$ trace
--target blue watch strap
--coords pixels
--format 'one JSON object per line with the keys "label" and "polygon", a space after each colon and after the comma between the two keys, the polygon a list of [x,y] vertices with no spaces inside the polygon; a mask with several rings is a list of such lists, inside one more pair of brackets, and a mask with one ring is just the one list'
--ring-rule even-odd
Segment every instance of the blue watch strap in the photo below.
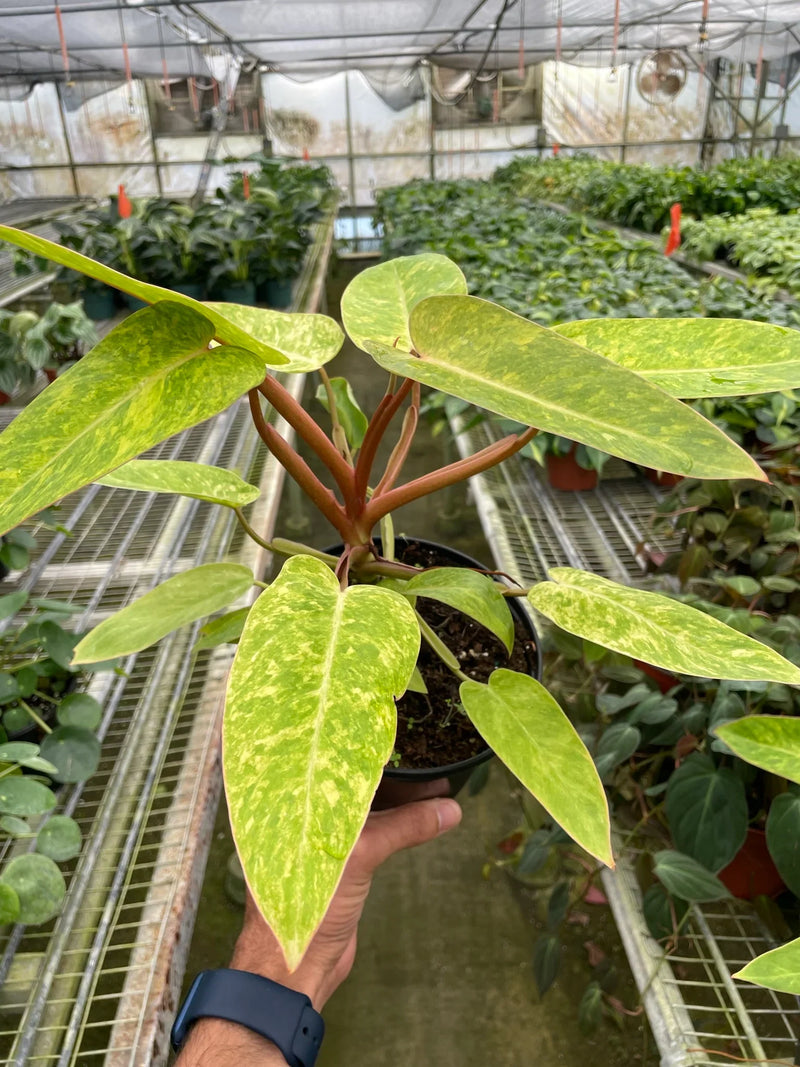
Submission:
{"label": "blue watch strap", "polygon": [[240,1024],[268,1039],[280,1050],[290,1067],[314,1067],[324,1033],[324,1021],[305,994],[292,990],[260,975],[232,969],[220,969],[201,972],[194,981],[173,1025],[171,1039],[173,1049],[179,1052],[193,1023],[201,1017],[216,1017]]}

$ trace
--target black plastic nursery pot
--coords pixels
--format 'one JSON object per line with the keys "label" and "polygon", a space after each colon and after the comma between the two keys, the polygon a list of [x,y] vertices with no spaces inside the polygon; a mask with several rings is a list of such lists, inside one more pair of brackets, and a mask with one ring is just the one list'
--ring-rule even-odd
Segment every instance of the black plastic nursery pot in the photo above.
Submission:
{"label": "black plastic nursery pot", "polygon": [[88,317],[95,321],[107,320],[113,317],[116,310],[114,292],[108,288],[104,290],[87,290],[83,293],[82,298],[84,309]]}
{"label": "black plastic nursery pot", "polygon": [[[454,796],[464,787],[475,768],[491,759],[495,753],[486,745],[469,758],[436,766],[416,767],[386,766],[372,805],[373,810],[380,810],[435,796]],[[401,563],[408,549],[421,549],[435,557],[434,566],[454,566],[486,571],[493,569],[464,553],[438,543],[419,538],[397,538],[395,542],[395,555]],[[514,598],[509,598],[508,604],[516,623],[528,637],[525,650],[529,674],[538,680],[542,673],[542,656],[540,643],[531,618]],[[324,550],[336,556],[344,549],[340,544]],[[380,538],[374,538],[379,551],[381,546]]]}
{"label": "black plastic nursery pot", "polygon": [[288,280],[269,279],[265,284],[264,289],[264,294],[266,302],[271,308],[278,309],[284,309],[289,307],[292,303],[293,291],[292,281]]}
{"label": "black plastic nursery pot", "polygon": [[225,302],[253,306],[256,304],[256,291],[255,284],[250,281],[242,282],[219,286],[215,293],[215,299]]}
{"label": "black plastic nursery pot", "polygon": [[202,282],[187,282],[185,283],[178,283],[171,286],[174,291],[198,300],[202,300],[204,296],[205,287]]}

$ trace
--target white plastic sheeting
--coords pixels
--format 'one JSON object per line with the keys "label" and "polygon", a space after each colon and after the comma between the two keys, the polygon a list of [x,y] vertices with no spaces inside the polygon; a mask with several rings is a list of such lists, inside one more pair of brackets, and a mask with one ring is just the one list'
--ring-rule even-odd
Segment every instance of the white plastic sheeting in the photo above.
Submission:
{"label": "white plastic sheeting", "polygon": [[[521,50],[527,63],[553,57],[559,47],[564,61],[605,65],[613,54],[615,0],[411,0],[198,0],[190,5],[170,0],[61,0],[63,42],[52,3],[41,0],[0,0],[0,73],[42,76],[63,71],[62,43],[68,51],[70,76],[89,71],[126,71],[125,44],[133,75],[168,77],[212,74],[217,49],[236,54],[244,64],[262,64],[297,76],[312,77],[346,68],[380,71],[384,82],[401,84],[421,59],[430,57],[439,65],[468,68],[509,69],[517,64]],[[800,48],[800,4],[795,0],[709,0],[709,53],[739,60],[780,59]],[[621,0],[616,54],[620,63],[660,47],[697,48],[703,0]]]}

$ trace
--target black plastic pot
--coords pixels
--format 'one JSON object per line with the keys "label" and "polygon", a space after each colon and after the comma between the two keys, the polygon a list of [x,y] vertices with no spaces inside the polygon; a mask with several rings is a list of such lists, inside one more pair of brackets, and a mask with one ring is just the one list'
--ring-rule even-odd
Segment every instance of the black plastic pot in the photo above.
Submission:
{"label": "black plastic pot", "polygon": [[[475,768],[493,757],[493,750],[488,747],[466,760],[438,767],[424,768],[396,768],[387,766],[373,800],[372,810],[380,810],[436,796],[454,796],[464,787]],[[421,538],[398,538],[394,541],[396,554],[401,557],[403,546],[417,544],[451,560],[453,566],[487,570],[493,569],[458,550]],[[530,617],[512,597],[508,602],[514,618],[529,632],[534,644],[536,654],[531,657],[530,674],[538,680],[542,673],[542,656],[540,642]],[[337,555],[343,551],[343,544],[324,549],[328,554]],[[375,544],[380,550],[381,538],[375,538]]]}
{"label": "black plastic pot", "polygon": [[88,317],[96,321],[111,319],[115,313],[115,300],[113,290],[106,288],[101,290],[91,289],[85,291],[82,297],[84,309]]}

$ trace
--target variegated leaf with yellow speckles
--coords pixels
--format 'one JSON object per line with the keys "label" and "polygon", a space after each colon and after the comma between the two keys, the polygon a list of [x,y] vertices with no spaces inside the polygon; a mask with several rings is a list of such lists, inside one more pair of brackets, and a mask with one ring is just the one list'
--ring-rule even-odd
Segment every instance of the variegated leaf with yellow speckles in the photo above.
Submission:
{"label": "variegated leaf with yellow speckles", "polygon": [[325,912],[365,820],[385,764],[393,750],[396,728],[395,696],[404,693],[417,659],[420,637],[413,611],[403,596],[377,586],[353,586],[343,591],[328,567],[309,556],[289,558],[275,582],[261,594],[250,612],[231,671],[223,723],[223,768],[233,833],[248,885],[259,908],[281,944],[290,967],[296,967]]}
{"label": "variegated leaf with yellow speckles", "polygon": [[613,866],[608,808],[605,793],[592,758],[557,702],[541,684],[530,676],[502,668],[494,670],[487,685],[472,680],[462,682],[460,689],[461,700],[468,715],[486,742],[567,833],[583,848],[606,864]]}
{"label": "variegated leaf with yellow speckles", "polygon": [[147,647],[181,626],[214,613],[234,602],[253,586],[253,573],[244,565],[229,563],[212,563],[193,568],[170,578],[102,622],[87,634],[75,647],[73,658],[75,664],[102,662],[135,652]]}
{"label": "variegated leaf with yellow speckles", "polygon": [[112,487],[143,491],[178,494],[213,503],[217,503],[234,508],[241,507],[257,499],[260,494],[258,487],[246,482],[233,471],[209,465],[185,461],[159,460],[132,460],[96,481],[101,484]]}
{"label": "variegated leaf with yellow speckles", "polygon": [[632,371],[564,337],[485,300],[466,296],[433,296],[415,305],[410,318],[411,339],[420,359],[380,342],[367,342],[367,349],[381,366],[521,423],[557,434],[655,469],[702,478],[766,478],[752,458],[701,415]]}
{"label": "variegated leaf with yellow speckles", "polygon": [[488,576],[466,568],[447,567],[427,570],[405,582],[397,582],[394,587],[410,596],[422,596],[442,602],[471,617],[495,634],[510,653],[513,646],[515,633],[513,618],[500,584]]}
{"label": "variegated leaf with yellow speckles", "polygon": [[241,347],[259,355],[266,364],[277,366],[287,363],[287,358],[283,353],[262,340],[249,334],[215,307],[180,293],[133,278],[81,254],[30,232],[0,225],[0,238],[50,261],[67,267],[118,289],[150,304],[165,301],[180,304],[202,315],[214,324],[213,336],[220,342]]}
{"label": "variegated leaf with yellow speckles", "polygon": [[766,988],[781,991],[789,994],[800,995],[800,937],[759,956],[732,976],[741,981],[747,981]]}
{"label": "variegated leaf with yellow speckles", "polygon": [[551,581],[538,584],[529,591],[528,598],[533,606],[562,629],[605,647],[670,671],[717,679],[774,681],[800,685],[800,669],[772,649],[692,607],[657,593],[626,587],[589,572],[567,568],[554,568],[549,571]]}
{"label": "variegated leaf with yellow speckles", "polygon": [[0,534],[16,526],[24,519],[66,495],[113,470],[155,444],[222,411],[264,378],[263,358],[247,350],[227,346],[208,351],[214,327],[207,318],[186,307],[164,302],[135,313],[106,336],[97,346],[35,398],[0,436]]}
{"label": "variegated leaf with yellow speckles", "polygon": [[418,255],[396,258],[361,271],[348,285],[341,299],[341,312],[346,331],[355,344],[366,351],[371,351],[370,342],[379,342],[390,347],[396,345],[401,351],[410,352],[409,317],[414,306],[422,299],[438,293],[467,294],[466,281],[459,267],[446,257],[435,253],[424,253]]}
{"label": "variegated leaf with yellow speckles", "polygon": [[748,762],[793,782],[800,783],[800,719],[789,716],[756,715],[724,723],[713,731],[737,756]]}
{"label": "variegated leaf with yellow speckles", "polygon": [[203,306],[210,309],[238,327],[251,337],[284,355],[288,361],[280,367],[282,373],[296,372],[304,373],[319,369],[335,357],[342,347],[344,336],[342,330],[334,320],[322,314],[290,313],[257,307],[219,302],[206,302]]}
{"label": "variegated leaf with yellow speckles", "polygon": [[746,395],[800,387],[800,331],[767,323],[735,319],[705,318],[660,319],[590,319],[560,324],[554,328],[556,332],[640,374],[674,397],[693,398]]}

